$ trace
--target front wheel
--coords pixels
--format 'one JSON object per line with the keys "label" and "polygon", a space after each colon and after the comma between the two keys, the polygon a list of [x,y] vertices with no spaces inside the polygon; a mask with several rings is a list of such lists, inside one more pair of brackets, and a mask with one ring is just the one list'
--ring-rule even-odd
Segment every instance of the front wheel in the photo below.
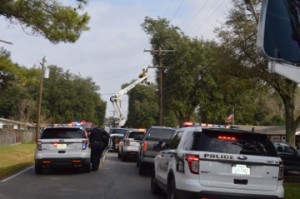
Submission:
{"label": "front wheel", "polygon": [[169,184],[168,183],[167,194],[167,199],[177,199],[176,193],[176,189],[175,180],[173,179],[172,178]]}

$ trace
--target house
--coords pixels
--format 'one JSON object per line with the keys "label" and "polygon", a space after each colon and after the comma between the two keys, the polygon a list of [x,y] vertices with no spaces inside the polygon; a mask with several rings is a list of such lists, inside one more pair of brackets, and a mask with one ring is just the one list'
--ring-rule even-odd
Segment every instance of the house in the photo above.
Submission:
{"label": "house", "polygon": [[7,119],[3,118],[0,118],[0,129],[4,128],[13,129],[25,130],[31,128],[35,127],[34,126],[33,124],[29,123],[25,123],[17,121]]}

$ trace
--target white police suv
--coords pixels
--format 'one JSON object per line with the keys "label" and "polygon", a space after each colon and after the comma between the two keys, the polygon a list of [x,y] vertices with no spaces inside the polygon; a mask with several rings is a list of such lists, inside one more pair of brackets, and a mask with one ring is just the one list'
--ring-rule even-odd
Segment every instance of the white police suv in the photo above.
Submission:
{"label": "white police suv", "polygon": [[86,172],[90,172],[91,154],[91,149],[88,147],[89,143],[87,132],[81,127],[77,126],[70,127],[53,127],[45,128],[42,133],[38,141],[36,146],[34,158],[35,162],[35,174],[42,174],[44,169],[56,167],[66,166],[77,167],[83,168]]}
{"label": "white police suv", "polygon": [[231,199],[235,198],[242,199],[284,199],[283,178],[283,167],[281,159],[278,156],[273,145],[266,135],[262,134],[234,129],[207,127],[194,126],[178,129],[172,137],[166,142],[160,142],[161,152],[154,158],[154,171],[151,180],[151,192],[155,194],[162,190],[165,191],[170,199],[188,198],[207,199]]}

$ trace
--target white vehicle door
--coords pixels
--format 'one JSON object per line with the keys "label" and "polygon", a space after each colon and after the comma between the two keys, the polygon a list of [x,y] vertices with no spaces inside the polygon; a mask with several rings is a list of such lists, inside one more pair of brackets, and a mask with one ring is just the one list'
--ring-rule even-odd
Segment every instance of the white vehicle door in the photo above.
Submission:
{"label": "white vehicle door", "polygon": [[155,161],[157,161],[155,164],[155,168],[156,176],[157,180],[166,185],[167,183],[167,179],[169,170],[172,168],[173,164],[174,161],[175,163],[175,156],[177,147],[180,141],[181,137],[183,133],[182,131],[178,131],[166,142],[166,146],[163,147],[168,148],[160,152]]}

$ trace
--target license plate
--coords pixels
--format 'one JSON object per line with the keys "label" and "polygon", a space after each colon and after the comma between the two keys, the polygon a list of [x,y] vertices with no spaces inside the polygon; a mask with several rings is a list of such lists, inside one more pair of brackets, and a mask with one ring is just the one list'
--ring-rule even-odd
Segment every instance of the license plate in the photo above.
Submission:
{"label": "license plate", "polygon": [[57,149],[66,149],[67,148],[67,144],[57,144]]}
{"label": "license plate", "polygon": [[250,175],[250,168],[245,165],[236,164],[238,165],[234,165],[232,168],[232,174],[246,175]]}

